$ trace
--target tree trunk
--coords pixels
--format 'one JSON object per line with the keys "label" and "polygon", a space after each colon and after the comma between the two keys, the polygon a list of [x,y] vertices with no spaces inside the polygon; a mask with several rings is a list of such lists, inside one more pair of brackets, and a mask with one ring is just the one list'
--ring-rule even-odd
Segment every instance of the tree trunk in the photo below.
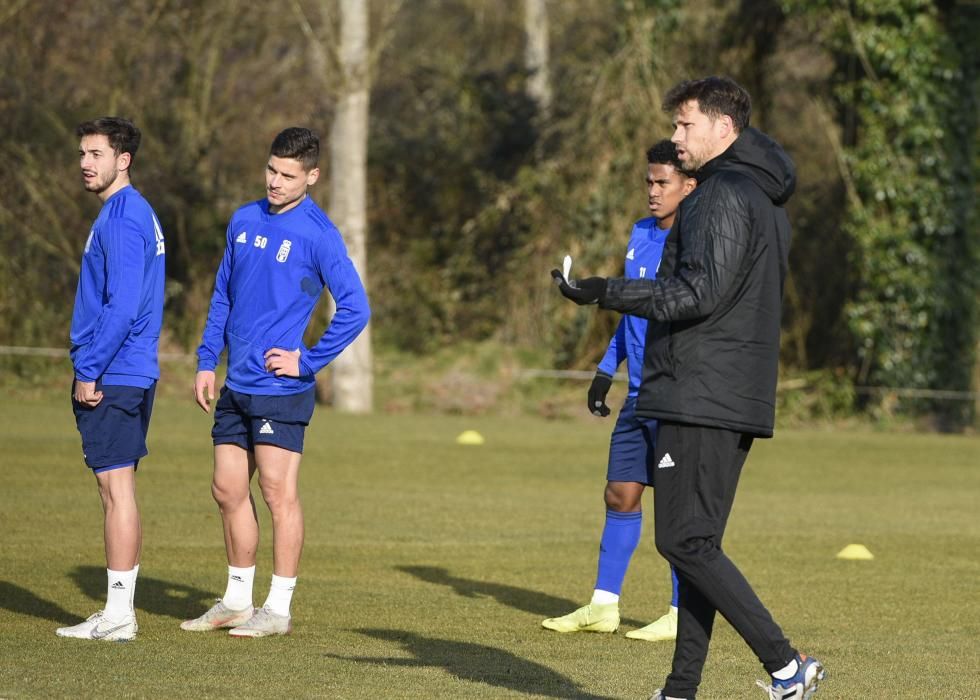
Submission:
{"label": "tree trunk", "polygon": [[[366,204],[366,163],[368,136],[369,99],[368,0],[338,0],[340,12],[340,37],[338,56],[343,75],[341,88],[330,136],[331,161],[329,214],[343,234],[350,256],[363,282],[367,288]],[[371,412],[373,405],[373,372],[369,325],[346,350],[331,363],[333,404],[338,410],[357,413]]]}
{"label": "tree trunk", "polygon": [[552,95],[549,77],[549,46],[548,17],[545,0],[525,0],[525,32],[526,36],[525,59],[525,67],[528,73],[527,94],[536,103],[540,117],[547,118],[551,109]]}

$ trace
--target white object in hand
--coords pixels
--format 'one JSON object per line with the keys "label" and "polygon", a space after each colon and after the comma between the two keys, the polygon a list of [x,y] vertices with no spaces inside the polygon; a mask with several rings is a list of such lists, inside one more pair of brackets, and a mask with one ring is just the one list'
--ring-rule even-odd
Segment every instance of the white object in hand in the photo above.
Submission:
{"label": "white object in hand", "polygon": [[569,282],[569,276],[572,265],[572,257],[569,255],[565,255],[563,261],[563,276],[566,282]]}

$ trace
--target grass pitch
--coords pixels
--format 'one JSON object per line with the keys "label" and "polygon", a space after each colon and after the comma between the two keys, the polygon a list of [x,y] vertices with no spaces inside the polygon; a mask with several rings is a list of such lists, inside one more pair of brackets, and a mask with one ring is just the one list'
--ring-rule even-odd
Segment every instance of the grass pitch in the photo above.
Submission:
{"label": "grass pitch", "polygon": [[[105,584],[100,508],[94,482],[83,463],[66,393],[56,399],[9,401],[0,406],[3,482],[0,492],[0,697],[646,698],[668,672],[672,646],[626,640],[621,633],[658,617],[669,603],[669,572],[654,548],[649,523],[624,587],[620,634],[559,635],[540,629],[540,619],[572,610],[590,597],[603,512],[601,497],[610,420],[548,422],[535,419],[398,416],[350,417],[319,410],[309,431],[301,478],[308,537],[293,608],[295,632],[290,638],[235,640],[222,633],[194,634],[178,630],[178,621],[201,614],[224,589],[225,570],[220,523],[210,496],[210,420],[187,400],[158,399],[147,458],[138,479],[144,530],[144,555],[135,598],[141,633],[132,644],[92,643],[55,637],[54,628],[77,622],[102,606]],[[746,465],[725,545],[796,646],[823,659],[829,674],[817,698],[980,697],[974,650],[980,635],[980,438],[929,435],[780,431],[774,441],[757,441]],[[730,627],[718,622],[700,698],[755,698],[762,669]],[[263,529],[254,602],[262,604],[271,574],[270,527],[258,495]],[[849,543],[863,543],[876,555],[873,561],[840,561],[834,554]],[[457,446],[453,438],[468,427],[484,433],[485,446]]]}

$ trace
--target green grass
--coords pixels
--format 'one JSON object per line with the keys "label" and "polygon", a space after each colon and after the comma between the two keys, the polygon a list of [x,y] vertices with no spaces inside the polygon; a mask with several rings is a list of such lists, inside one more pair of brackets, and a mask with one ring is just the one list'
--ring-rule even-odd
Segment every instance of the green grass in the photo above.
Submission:
{"label": "green grass", "polygon": [[[105,585],[100,510],[94,482],[84,466],[65,396],[10,401],[0,406],[3,486],[0,490],[0,698],[40,697],[644,698],[668,672],[672,645],[633,642],[620,635],[557,635],[540,629],[540,620],[583,604],[590,594],[602,516],[601,494],[610,421],[546,421],[534,418],[475,418],[411,415],[351,417],[320,410],[309,433],[301,479],[308,538],[293,609],[293,636],[253,642],[180,632],[177,622],[200,613],[223,591],[225,570],[219,518],[210,497],[209,419],[187,401],[164,397],[155,408],[149,456],[138,477],[144,528],[144,556],[137,591],[140,637],[126,645],[57,639],[53,628],[78,621],[101,606]],[[980,697],[973,652],[980,633],[980,438],[930,435],[786,430],[752,448],[725,543],[795,645],[823,659],[830,673],[819,698]],[[724,622],[717,624],[700,698],[759,698],[752,681],[763,673],[750,651]],[[623,589],[624,631],[661,615],[669,600],[668,572],[653,547],[649,526]],[[268,520],[264,512],[255,602],[263,601],[271,572]],[[864,544],[876,555],[869,563],[836,560],[835,553],[852,541]],[[483,447],[456,446],[453,437],[470,427],[487,437]]]}

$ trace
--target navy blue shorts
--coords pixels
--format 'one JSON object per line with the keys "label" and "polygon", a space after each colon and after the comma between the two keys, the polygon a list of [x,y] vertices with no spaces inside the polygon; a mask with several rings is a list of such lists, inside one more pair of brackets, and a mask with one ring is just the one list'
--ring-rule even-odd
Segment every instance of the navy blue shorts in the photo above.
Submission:
{"label": "navy blue shorts", "polygon": [[654,450],[657,428],[657,420],[638,417],[635,413],[636,397],[628,397],[621,410],[611,436],[607,476],[608,481],[635,482],[654,486]]}
{"label": "navy blue shorts", "polygon": [[256,444],[274,445],[293,452],[302,453],[303,449],[305,429],[311,419],[315,405],[315,388],[296,394],[280,396],[257,395],[238,392],[225,386],[221,389],[219,398],[215,406],[215,417],[212,435],[214,444],[235,444],[252,453]]}
{"label": "navy blue shorts", "polygon": [[96,407],[90,407],[74,401],[74,381],[72,387],[72,404],[78,430],[81,435],[83,454],[86,465],[96,473],[130,465],[137,467],[140,458],[148,454],[146,440],[155,392],[155,383],[148,389],[130,386],[96,384],[96,389],[103,392],[103,399]]}

